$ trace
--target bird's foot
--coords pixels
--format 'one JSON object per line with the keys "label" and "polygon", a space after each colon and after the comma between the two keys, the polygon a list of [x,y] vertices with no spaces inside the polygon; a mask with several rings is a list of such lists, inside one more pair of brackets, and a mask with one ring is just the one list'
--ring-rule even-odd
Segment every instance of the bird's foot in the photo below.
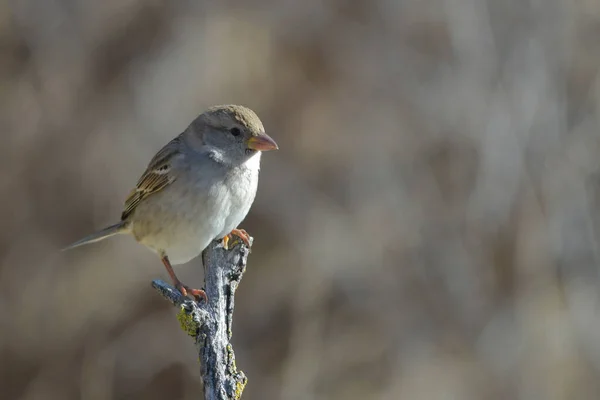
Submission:
{"label": "bird's foot", "polygon": [[233,236],[237,236],[247,247],[251,247],[250,239],[250,235],[243,229],[234,229],[223,238],[223,246],[227,251],[236,244],[237,240],[234,240],[233,243],[229,243],[232,240]]}
{"label": "bird's foot", "polygon": [[205,291],[200,289],[194,289],[189,287],[185,285],[180,282],[175,282],[175,286],[180,292],[183,296],[187,297],[192,296],[195,300],[199,302],[202,298],[206,303],[208,303],[208,299],[207,295]]}

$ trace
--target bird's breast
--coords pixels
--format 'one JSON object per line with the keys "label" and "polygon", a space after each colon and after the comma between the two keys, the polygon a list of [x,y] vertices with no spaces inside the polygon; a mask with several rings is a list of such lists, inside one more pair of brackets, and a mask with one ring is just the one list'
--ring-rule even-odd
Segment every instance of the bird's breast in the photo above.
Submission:
{"label": "bird's breast", "polygon": [[221,238],[238,226],[247,214],[256,194],[258,178],[258,170],[241,169],[221,172],[214,170],[208,173],[204,171],[188,171],[163,190],[147,198],[136,210],[132,217],[132,227],[134,235],[139,242],[158,252],[165,251],[173,264],[184,263],[200,254],[212,240]]}

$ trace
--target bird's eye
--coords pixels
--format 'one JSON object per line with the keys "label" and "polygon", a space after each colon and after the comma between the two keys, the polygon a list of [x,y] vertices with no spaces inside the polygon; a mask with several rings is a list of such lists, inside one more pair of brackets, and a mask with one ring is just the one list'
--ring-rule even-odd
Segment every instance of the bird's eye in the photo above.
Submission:
{"label": "bird's eye", "polygon": [[241,130],[239,128],[235,127],[234,127],[230,129],[230,133],[234,136],[236,137],[240,135],[241,134]]}

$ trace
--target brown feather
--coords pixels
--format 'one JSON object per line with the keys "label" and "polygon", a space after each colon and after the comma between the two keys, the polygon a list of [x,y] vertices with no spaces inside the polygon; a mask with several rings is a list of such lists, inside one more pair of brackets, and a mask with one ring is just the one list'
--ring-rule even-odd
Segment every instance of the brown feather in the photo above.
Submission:
{"label": "brown feather", "polygon": [[160,150],[153,158],[150,162],[147,168],[140,178],[136,186],[130,193],[125,202],[124,209],[121,216],[121,220],[126,220],[132,213],[142,200],[155,193],[161,190],[176,180],[176,178],[171,171],[173,157],[177,154],[181,140],[181,135],[171,141]]}

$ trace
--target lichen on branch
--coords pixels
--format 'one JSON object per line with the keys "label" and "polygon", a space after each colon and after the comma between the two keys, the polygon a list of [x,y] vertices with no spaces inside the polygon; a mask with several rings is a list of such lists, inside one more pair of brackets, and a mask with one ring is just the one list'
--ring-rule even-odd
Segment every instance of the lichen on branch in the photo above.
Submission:
{"label": "lichen on branch", "polygon": [[249,248],[240,242],[226,251],[220,243],[215,241],[202,254],[205,276],[205,289],[209,303],[199,302],[183,296],[172,286],[160,280],[153,281],[152,286],[174,305],[179,308],[177,319],[184,332],[194,338],[201,366],[200,371],[204,387],[204,400],[236,400],[240,398],[247,382],[246,374],[237,370],[234,351],[231,343],[233,314],[235,302],[235,293],[245,271]]}

